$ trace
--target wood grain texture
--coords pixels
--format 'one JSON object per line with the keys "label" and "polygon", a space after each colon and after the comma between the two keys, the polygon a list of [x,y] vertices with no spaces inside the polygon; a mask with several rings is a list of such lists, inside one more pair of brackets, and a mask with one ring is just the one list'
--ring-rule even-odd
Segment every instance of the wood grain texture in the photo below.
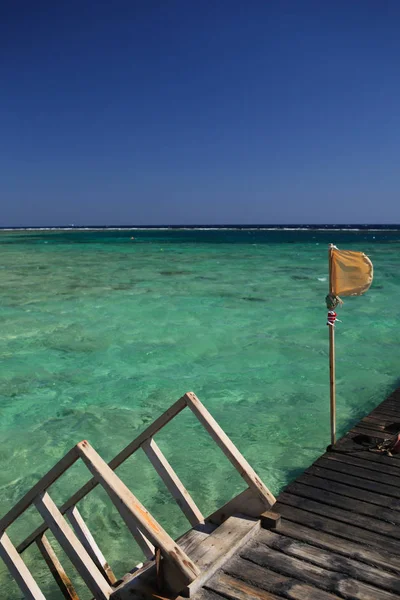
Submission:
{"label": "wood grain texture", "polygon": [[113,590],[105,579],[101,574],[85,549],[72,530],[47,492],[39,495],[35,501],[35,505],[48,527],[51,531],[86,584],[89,589],[97,600],[108,600]]}
{"label": "wood grain texture", "polygon": [[61,564],[53,548],[45,535],[44,535],[39,539],[37,540],[36,544],[56,582],[63,596],[67,600],[80,600],[72,583]]}
{"label": "wood grain texture", "polygon": [[208,411],[202,404],[193,392],[189,392],[185,395],[188,406],[196,416],[220,448],[252,490],[258,495],[265,505],[266,510],[274,504],[275,498],[259,477]]}
{"label": "wood grain texture", "polygon": [[0,555],[20,589],[23,595],[26,600],[46,600],[38,585],[21,557],[18,553],[7,534],[3,532],[0,538]]}
{"label": "wood grain texture", "polygon": [[[77,447],[80,455],[94,476],[107,492],[123,519],[130,514],[148,540],[156,547],[160,548],[163,556],[176,566],[183,580],[188,584],[199,575],[199,570],[191,560],[181,549],[167,533],[155,520],[134,495],[90,445],[86,442],[81,442]],[[126,523],[131,529],[131,521],[127,519]]]}
{"label": "wood grain texture", "polygon": [[77,507],[75,506],[70,509],[65,513],[74,530],[77,537],[84,547],[102,574],[111,585],[116,582],[116,578],[112,570],[101,551],[82,517]]}
{"label": "wood grain texture", "polygon": [[148,438],[141,446],[143,450],[175,500],[188,520],[190,524],[194,527],[200,523],[204,523],[204,517],[198,508],[190,495],[156,443],[153,438]]}

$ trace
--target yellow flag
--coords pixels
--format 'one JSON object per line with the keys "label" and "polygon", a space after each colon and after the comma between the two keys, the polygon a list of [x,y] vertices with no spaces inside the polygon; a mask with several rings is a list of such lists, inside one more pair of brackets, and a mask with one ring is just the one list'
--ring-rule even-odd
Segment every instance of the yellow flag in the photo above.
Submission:
{"label": "yellow flag", "polygon": [[368,290],[371,285],[373,278],[373,265],[369,258],[362,252],[339,250],[333,246],[331,254],[331,281],[332,293],[336,296],[357,296],[361,295]]}

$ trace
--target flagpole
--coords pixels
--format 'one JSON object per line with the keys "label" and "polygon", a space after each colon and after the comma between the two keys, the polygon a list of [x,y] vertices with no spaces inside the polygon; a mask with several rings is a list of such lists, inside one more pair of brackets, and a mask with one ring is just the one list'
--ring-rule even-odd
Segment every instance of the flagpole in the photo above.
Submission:
{"label": "flagpole", "polygon": [[[335,369],[335,326],[333,324],[328,326],[329,334],[329,358],[330,380],[330,417],[331,439],[331,447],[336,443],[336,392]],[[333,294],[332,269],[332,254],[334,246],[330,244],[328,252],[329,266],[329,294]]]}

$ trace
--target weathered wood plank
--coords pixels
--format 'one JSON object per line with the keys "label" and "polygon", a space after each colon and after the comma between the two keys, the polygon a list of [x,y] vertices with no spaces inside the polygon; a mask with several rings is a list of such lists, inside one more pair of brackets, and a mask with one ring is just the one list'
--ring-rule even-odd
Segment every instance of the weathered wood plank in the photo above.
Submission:
{"label": "weathered wood plank", "polygon": [[399,420],[400,416],[400,410],[395,410],[389,407],[390,408],[384,407],[377,407],[377,408],[373,410],[370,414],[370,416],[376,417],[381,419],[384,420],[390,420],[395,421]]}
{"label": "weathered wood plank", "polygon": [[[215,592],[221,593],[223,597],[232,600],[279,600],[279,597],[274,594],[248,584],[225,573],[221,573],[212,580],[212,583],[206,585],[206,588]],[[196,594],[195,600],[202,600],[201,591],[200,594]]]}
{"label": "weathered wood plank", "polygon": [[348,575],[353,578],[358,579],[386,590],[392,592],[400,594],[400,582],[398,576],[351,558],[307,544],[293,540],[279,533],[279,534],[266,530],[257,537],[257,541],[273,549],[296,558],[335,572]]}
{"label": "weathered wood plank", "polygon": [[[394,555],[388,551],[370,547],[362,543],[358,543],[354,541],[347,540],[331,533],[326,533],[325,530],[332,531],[329,527],[330,520],[326,521],[322,524],[316,517],[310,524],[316,527],[321,524],[323,528],[313,528],[300,524],[302,512],[303,516],[308,516],[302,511],[296,511],[295,517],[297,522],[292,522],[286,519],[283,519],[279,530],[279,534],[299,541],[303,543],[307,543],[362,562],[368,565],[374,565],[383,570],[388,570],[395,573],[400,574],[400,557]],[[265,532],[261,531],[256,539],[263,542]],[[340,533],[340,531],[334,533]]]}
{"label": "weathered wood plank", "polygon": [[[345,483],[354,487],[386,495],[387,497],[400,498],[400,490],[396,487],[389,485],[387,485],[358,477],[335,470],[328,469],[317,466],[314,466],[306,470],[307,475],[308,474],[314,475],[327,480],[336,481],[339,483]],[[316,465],[320,463],[315,463]]]}
{"label": "weathered wood plank", "polygon": [[[225,600],[225,597],[213,591],[206,589],[201,589],[196,593],[195,600]],[[157,596],[153,595],[154,600],[170,600],[166,598],[165,599],[161,596]],[[183,596],[179,596],[174,600],[185,600]]]}
{"label": "weathered wood plank", "polygon": [[33,486],[25,495],[0,521],[0,531],[3,531],[11,525],[25,510],[31,506],[35,498],[42,492],[48,488],[71,466],[75,463],[78,458],[76,447],[74,447],[45,475],[40,479],[38,483]]}
{"label": "weathered wood plank", "polygon": [[[344,463],[350,465],[357,466],[361,468],[367,468],[370,470],[377,471],[391,476],[393,480],[400,482],[400,471],[399,466],[393,465],[393,461],[389,463],[382,461],[377,461],[371,460],[370,456],[377,456],[373,453],[368,453],[368,458],[334,452],[323,454],[323,459]],[[382,458],[388,458],[390,461],[390,457],[379,456]]]}
{"label": "weathered wood plank", "polygon": [[7,534],[3,532],[0,538],[0,555],[14,579],[18,585],[26,600],[46,600],[38,585],[21,557],[18,553]]}
{"label": "weathered wood plank", "polygon": [[206,524],[201,524],[190,530],[177,539],[177,542],[182,549],[190,556],[191,556],[194,549],[216,529],[216,526],[211,523],[204,523]]}
{"label": "weathered wood plank", "polygon": [[199,568],[200,572],[199,576],[186,588],[186,592],[181,594],[192,597],[195,592],[236,552],[253,537],[260,528],[260,521],[244,516],[235,515],[230,517],[221,525],[217,528],[193,550],[191,557]]}
{"label": "weathered wood plank", "polygon": [[113,590],[105,579],[101,574],[85,549],[72,530],[47,492],[39,495],[34,502],[37,509],[59,543],[83,579],[90,590],[97,600],[108,600]]}
{"label": "weathered wood plank", "polygon": [[[152,423],[134,440],[109,462],[109,467],[114,470],[118,467],[138,449],[145,440],[151,437],[178,414],[186,407],[186,399],[184,395],[166,411]],[[64,514],[70,508],[74,506],[92,490],[98,485],[98,481],[94,477],[70,497],[60,508],[61,513]],[[45,532],[47,528],[45,524],[40,526],[18,546],[18,552],[21,553],[33,543],[41,534]]]}
{"label": "weathered wood plank", "polygon": [[[105,489],[118,510],[123,507],[121,514],[122,518],[126,517],[126,511],[130,512],[144,534],[154,546],[160,548],[164,557],[169,559],[176,566],[183,581],[188,584],[200,574],[198,568],[156,521],[121,480],[117,476],[107,464],[85,440],[77,446],[78,452],[94,476]],[[130,521],[127,526],[130,527]]]}
{"label": "weathered wood plank", "polygon": [[400,528],[395,526],[391,523],[368,516],[355,512],[338,508],[324,503],[303,497],[298,496],[284,491],[279,498],[279,502],[305,510],[312,512],[317,515],[322,515],[336,520],[345,523],[359,527],[365,532],[370,532],[374,535],[380,534],[382,536],[386,536],[386,544],[394,542],[400,544]]}
{"label": "weathered wood plank", "polygon": [[101,551],[82,517],[77,507],[75,506],[70,509],[65,513],[74,530],[77,537],[107,581],[112,585],[117,580],[112,570]]}
{"label": "weathered wood plank", "polygon": [[266,509],[270,508],[275,502],[275,498],[242,455],[234,445],[212,416],[202,404],[193,392],[189,392],[185,395],[187,405],[192,411],[224,453],[243,478],[261,499],[265,504]]}
{"label": "weathered wood plank", "polygon": [[62,594],[66,600],[79,600],[77,593],[71,581],[62,566],[53,548],[44,534],[41,538],[36,541],[37,546],[50,570]]}
{"label": "weathered wood plank", "polygon": [[124,521],[138,545],[147,559],[149,560],[153,558],[155,553],[155,547],[144,534],[140,529],[140,524],[131,511],[126,508],[126,506],[120,503],[118,495],[113,493],[110,489],[109,495]]}
{"label": "weathered wood plank", "polygon": [[291,521],[299,523],[320,531],[332,534],[361,544],[365,543],[372,548],[378,548],[394,555],[400,554],[400,544],[395,540],[350,524],[326,517],[321,512],[317,513],[310,512],[309,510],[288,504],[284,504],[279,501],[276,506],[282,516]]}
{"label": "weathered wood plank", "polygon": [[358,434],[363,434],[371,436],[380,440],[386,439],[392,436],[387,435],[387,433],[383,432],[380,430],[372,430],[365,427],[362,427],[362,425],[357,425],[353,427],[352,427],[350,431],[350,432]]}
{"label": "weathered wood plank", "polygon": [[204,517],[190,495],[156,443],[153,438],[148,438],[141,446],[150,461],[172,495],[191,525],[194,527],[200,523],[204,522]]}
{"label": "weathered wood plank", "polygon": [[400,525],[400,513],[383,507],[378,505],[372,504],[363,500],[350,498],[334,492],[304,484],[297,480],[285,488],[285,492],[326,504],[330,506],[335,507],[356,513],[360,515],[364,515],[373,517],[371,523],[372,531],[376,530],[374,524],[376,519],[384,521],[388,523],[385,527],[390,531],[394,529],[393,524]]}
{"label": "weathered wood plank", "polygon": [[340,462],[333,459],[320,458],[317,462],[318,467],[323,467],[323,468],[337,471],[341,473],[349,475],[353,477],[362,478],[396,488],[400,488],[400,478],[390,475],[386,475],[385,473],[366,467],[360,467],[353,465]]}
{"label": "weathered wood plank", "polygon": [[[390,466],[394,468],[400,469],[400,462],[397,458],[398,455],[394,455],[391,457],[383,453],[369,451],[368,449],[364,449],[360,447],[356,452],[355,448],[352,452],[343,451],[339,448],[330,453],[331,454],[347,456],[352,456],[356,457],[361,460],[366,460],[370,464],[374,464],[376,463]],[[396,458],[398,460],[393,460]]]}
{"label": "weathered wood plank", "polygon": [[385,591],[342,574],[338,572],[332,571],[306,561],[298,559],[258,544],[246,548],[242,555],[244,558],[249,560],[262,567],[266,567],[287,576],[292,577],[325,591],[335,593],[356,600],[398,600],[398,595]]}
{"label": "weathered wood plank", "polygon": [[394,498],[348,485],[339,482],[305,473],[296,480],[296,483],[299,483],[342,495],[347,497],[365,501],[378,506],[398,511],[400,512],[400,499]]}
{"label": "weathered wood plank", "polygon": [[[318,589],[295,578],[286,576],[282,574],[256,564],[241,557],[235,557],[224,566],[224,572],[251,585],[291,600],[340,600],[337,595]],[[212,589],[217,586],[220,573],[218,573],[208,582],[208,586]]]}

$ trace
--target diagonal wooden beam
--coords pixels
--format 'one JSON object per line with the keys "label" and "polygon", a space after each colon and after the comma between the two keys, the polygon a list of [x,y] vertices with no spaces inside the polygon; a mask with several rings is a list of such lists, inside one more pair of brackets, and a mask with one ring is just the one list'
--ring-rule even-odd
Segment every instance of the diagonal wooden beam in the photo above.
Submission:
{"label": "diagonal wooden beam", "polygon": [[[137,450],[146,439],[152,436],[169,422],[186,407],[186,398],[183,396],[170,407],[152,423],[134,440],[109,462],[110,468],[114,470],[118,467]],[[63,515],[70,507],[74,506],[92,490],[98,485],[98,481],[94,477],[70,497],[59,509]],[[46,523],[40,526],[22,542],[17,547],[18,552],[21,553],[29,547],[42,534],[47,530]],[[76,447],[72,450],[76,452]]]}
{"label": "diagonal wooden beam", "polygon": [[18,553],[7,534],[3,532],[0,538],[0,555],[19,587],[23,595],[26,600],[46,600],[46,599],[21,557]]}
{"label": "diagonal wooden beam", "polygon": [[61,592],[66,600],[79,600],[77,593],[56,555],[53,548],[44,534],[43,536],[36,541],[38,547],[56,582]]}
{"label": "diagonal wooden beam", "polygon": [[59,543],[86,584],[89,589],[97,600],[109,600],[113,590],[96,566],[83,546],[76,536],[47,492],[38,495],[34,503],[36,507]]}
{"label": "diagonal wooden beam", "polygon": [[[37,495],[44,491],[48,488],[71,466],[75,463],[79,456],[75,446],[44,476],[40,479],[38,483],[33,486],[25,495],[0,521],[0,531],[3,531],[9,527],[33,502]],[[31,541],[35,541],[36,538]]]}
{"label": "diagonal wooden beam", "polygon": [[[183,581],[192,582],[199,574],[199,570],[186,554],[157,522],[127,487],[90,445],[86,440],[76,446],[82,458],[94,476],[107,492],[124,519],[125,510],[130,512],[143,533],[156,548],[160,548],[164,558],[171,561],[177,568]],[[123,511],[119,510],[122,505]]]}
{"label": "diagonal wooden beam", "polygon": [[117,580],[111,568],[100,549],[87,526],[78,509],[75,505],[65,513],[74,530],[77,537],[104,577],[112,586]]}
{"label": "diagonal wooden beam", "polygon": [[267,509],[273,506],[276,501],[274,496],[261,480],[243,456],[215,420],[209,412],[192,391],[185,394],[187,405],[192,411],[207,431],[249,486],[260,498]]}
{"label": "diagonal wooden beam", "polygon": [[156,443],[153,438],[150,438],[141,445],[143,450],[153,465],[156,471],[161,478],[192,526],[194,527],[201,523],[204,523],[204,517],[190,495]]}

